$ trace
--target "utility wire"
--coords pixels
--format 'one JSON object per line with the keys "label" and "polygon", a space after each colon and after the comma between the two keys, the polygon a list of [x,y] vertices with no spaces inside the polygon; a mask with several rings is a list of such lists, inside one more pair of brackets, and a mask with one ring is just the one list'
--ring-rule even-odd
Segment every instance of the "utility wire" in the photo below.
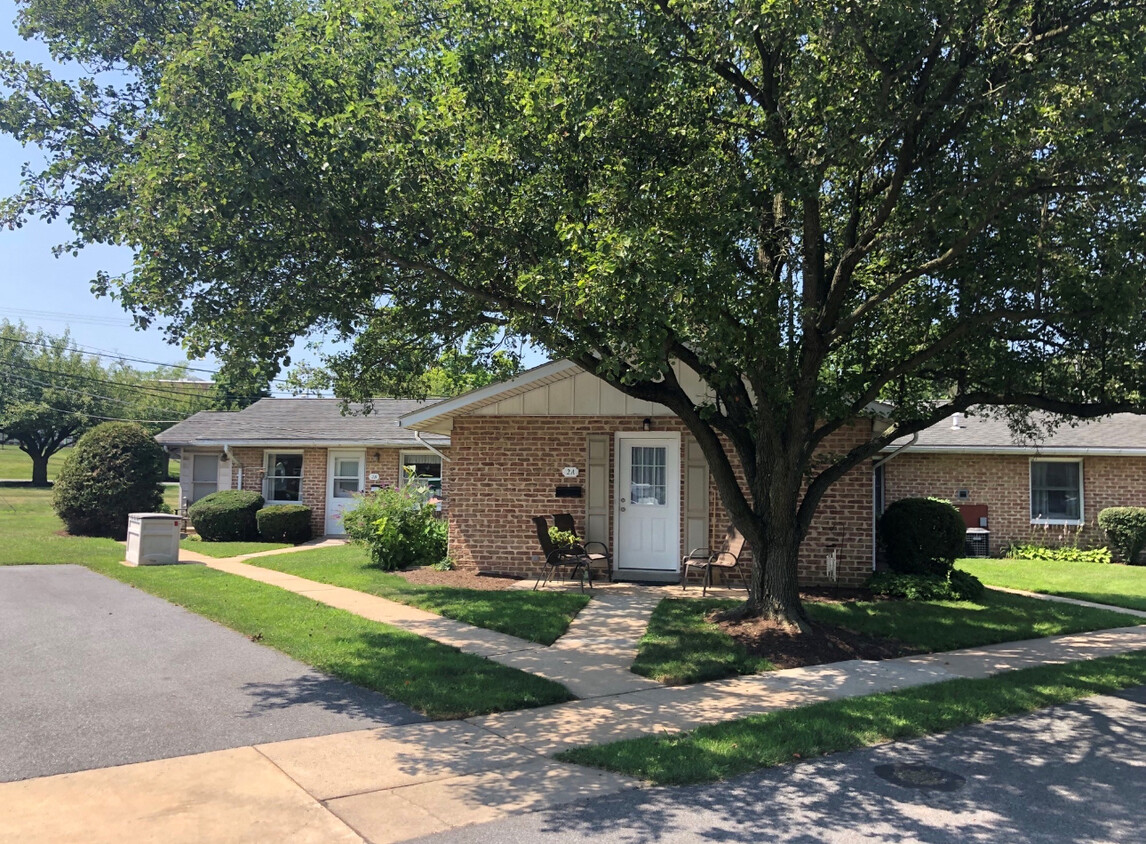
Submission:
{"label": "utility wire", "polygon": [[[152,397],[161,396],[177,397],[187,399],[199,398],[197,394],[179,390],[159,387],[152,387],[139,384],[131,384],[104,379],[70,373],[48,370],[38,367],[0,360],[0,367],[5,367],[10,372],[18,374],[26,369],[45,375],[65,378],[142,392]],[[263,396],[239,396],[235,398],[248,398],[257,399]]]}
{"label": "utility wire", "polygon": [[[90,393],[70,387],[63,387],[59,385],[40,381],[15,374],[9,374],[7,377],[20,381],[51,389],[61,389],[76,395],[108,401],[127,407],[134,407],[137,403],[110,396],[106,396]],[[182,409],[163,406],[156,409],[175,413],[179,413]]]}

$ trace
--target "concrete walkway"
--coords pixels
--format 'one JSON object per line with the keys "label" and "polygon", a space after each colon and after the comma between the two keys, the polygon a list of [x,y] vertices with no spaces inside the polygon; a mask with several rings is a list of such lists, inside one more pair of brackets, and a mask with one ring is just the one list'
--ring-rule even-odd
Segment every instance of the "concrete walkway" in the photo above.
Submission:
{"label": "concrete walkway", "polygon": [[549,647],[475,626],[357,590],[325,584],[244,562],[252,557],[288,553],[296,549],[288,548],[243,557],[218,559],[183,549],[180,558],[197,562],[220,571],[273,585],[377,622],[384,623],[458,649],[560,683],[578,698],[587,699],[659,687],[657,683],[629,672],[649,617],[662,594],[647,587],[620,584],[597,587],[593,601],[578,615],[564,637]]}

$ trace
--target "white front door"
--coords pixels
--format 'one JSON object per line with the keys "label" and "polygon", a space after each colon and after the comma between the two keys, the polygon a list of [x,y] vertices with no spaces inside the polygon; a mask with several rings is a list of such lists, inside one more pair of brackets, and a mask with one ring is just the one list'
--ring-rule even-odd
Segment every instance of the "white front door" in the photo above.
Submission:
{"label": "white front door", "polygon": [[364,489],[364,473],[365,455],[364,451],[340,451],[330,450],[328,458],[328,468],[326,502],[326,534],[345,534],[342,522],[343,513],[354,506],[356,502],[355,495]]}
{"label": "white front door", "polygon": [[616,511],[615,566],[618,570],[635,570],[661,573],[678,571],[680,560],[680,476],[679,471],[680,439],[677,433],[618,434],[616,438],[616,453],[615,477]]}

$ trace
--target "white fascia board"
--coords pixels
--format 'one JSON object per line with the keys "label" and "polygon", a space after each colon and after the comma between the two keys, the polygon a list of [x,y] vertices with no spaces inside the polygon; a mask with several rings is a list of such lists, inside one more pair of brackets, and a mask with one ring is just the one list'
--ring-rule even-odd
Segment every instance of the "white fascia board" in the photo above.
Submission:
{"label": "white fascia board", "polygon": [[[1110,447],[1020,446],[938,446],[916,445],[903,452],[904,455],[917,454],[952,454],[1020,456],[1024,455],[1045,456],[1137,456],[1146,457],[1146,447],[1132,447],[1114,448]],[[897,447],[893,444],[883,448],[882,452],[894,451]]]}
{"label": "white fascia board", "polygon": [[[366,442],[360,441],[342,442],[330,441],[274,440],[261,439],[249,440],[228,439],[224,440],[199,440],[186,447],[218,447],[229,446],[233,448],[327,448],[338,449],[361,448],[399,448],[418,447],[418,443],[407,439],[399,441],[374,441]],[[449,447],[448,437],[445,442],[433,442],[436,447]]]}
{"label": "white fascia board", "polygon": [[463,394],[454,398],[438,402],[428,407],[400,416],[397,421],[400,427],[424,430],[424,426],[441,417],[453,416],[476,404],[485,404],[498,400],[504,394],[508,395],[525,389],[543,380],[565,373],[572,374],[581,368],[570,360],[560,360],[541,365],[525,372],[510,380],[489,385]]}

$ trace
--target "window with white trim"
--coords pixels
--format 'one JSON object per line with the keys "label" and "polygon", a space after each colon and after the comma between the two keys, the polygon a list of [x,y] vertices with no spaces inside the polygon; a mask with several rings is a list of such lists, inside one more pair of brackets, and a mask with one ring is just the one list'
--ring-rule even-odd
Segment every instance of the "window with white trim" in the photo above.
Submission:
{"label": "window with white trim", "polygon": [[426,452],[402,452],[401,457],[400,475],[399,484],[404,486],[408,480],[411,468],[413,472],[413,476],[429,487],[430,493],[436,497],[442,497],[442,458],[438,455]]}
{"label": "window with white trim", "polygon": [[269,502],[299,502],[301,498],[301,487],[303,456],[301,452],[266,452],[266,472],[264,482],[264,498]]}
{"label": "window with white trim", "polygon": [[1030,511],[1032,523],[1045,524],[1081,524],[1083,511],[1082,464],[1081,460],[1031,460],[1030,465]]}

